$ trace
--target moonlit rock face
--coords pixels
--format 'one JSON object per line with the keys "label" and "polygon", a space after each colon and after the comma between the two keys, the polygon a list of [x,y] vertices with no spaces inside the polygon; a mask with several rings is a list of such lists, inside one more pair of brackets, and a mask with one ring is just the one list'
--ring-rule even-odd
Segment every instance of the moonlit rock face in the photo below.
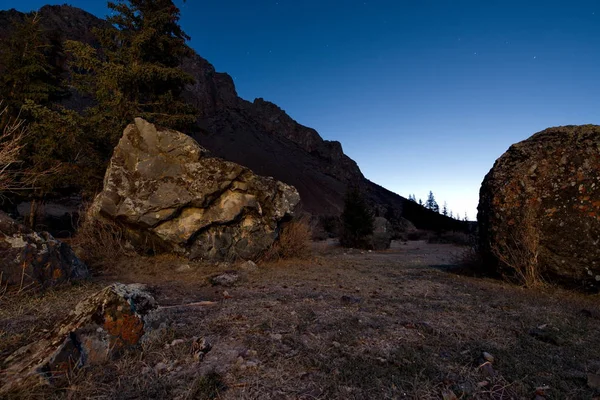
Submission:
{"label": "moonlit rock face", "polygon": [[254,258],[271,245],[276,238],[279,221],[291,215],[300,198],[295,188],[270,178],[256,175],[243,166],[211,156],[189,136],[179,132],[159,128],[140,118],[136,118],[135,123],[128,126],[115,150],[106,173],[103,190],[96,198],[92,207],[92,214],[115,221],[122,226],[130,240],[139,248],[150,245],[153,250],[173,251],[192,258],[223,260],[239,258],[249,259]]}
{"label": "moonlit rock face", "polygon": [[503,250],[505,254],[523,244],[527,238],[523,237],[524,228],[531,227],[529,235],[539,239],[537,250],[539,267],[547,279],[578,286],[599,284],[594,277],[600,274],[600,247],[598,243],[600,236],[600,127],[592,125],[551,128],[538,133],[526,140],[513,145],[496,162],[482,183],[478,217],[482,250],[486,256],[486,266],[503,268],[493,250]]}

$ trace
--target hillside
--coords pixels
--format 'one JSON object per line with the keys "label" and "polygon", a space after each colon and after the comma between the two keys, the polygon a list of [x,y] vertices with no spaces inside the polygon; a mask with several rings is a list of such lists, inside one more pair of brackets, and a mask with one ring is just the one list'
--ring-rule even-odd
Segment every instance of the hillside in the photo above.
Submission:
{"label": "hillside", "polygon": [[[366,194],[377,215],[388,217],[396,227],[405,226],[405,219],[411,221],[417,228],[430,229],[461,229],[464,224],[432,212],[366,179],[357,164],[345,154],[339,142],[324,140],[317,131],[299,124],[276,105],[260,98],[250,102],[238,97],[233,81],[228,74],[216,72],[211,63],[196,54],[183,62],[182,68],[194,76],[196,83],[186,89],[185,98],[199,110],[198,131],[192,134],[198,142],[219,157],[247,166],[258,174],[271,176],[296,187],[301,195],[304,210],[316,215],[337,215],[341,212],[346,189],[351,185],[359,186]],[[48,34],[93,44],[92,28],[100,26],[105,22],[87,12],[71,6],[45,6],[39,12]],[[10,19],[23,15],[14,10],[0,12],[0,36],[10,29]],[[81,98],[64,100],[66,106],[79,109],[82,105]]]}

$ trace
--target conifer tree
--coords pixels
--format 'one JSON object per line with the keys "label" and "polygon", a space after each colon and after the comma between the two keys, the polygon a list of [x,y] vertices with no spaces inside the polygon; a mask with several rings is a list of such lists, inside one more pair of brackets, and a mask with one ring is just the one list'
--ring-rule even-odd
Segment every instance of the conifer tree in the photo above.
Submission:
{"label": "conifer tree", "polygon": [[341,246],[348,247],[364,248],[368,246],[367,237],[373,233],[374,225],[374,218],[361,192],[356,186],[349,189],[346,195],[343,212],[341,217],[342,221],[342,232],[340,240]]}
{"label": "conifer tree", "polygon": [[448,203],[444,202],[442,210],[442,215],[447,216],[448,216],[448,213],[447,204]]}
{"label": "conifer tree", "polygon": [[7,108],[2,115],[0,123],[5,126],[8,120],[17,117],[26,101],[30,101],[39,105],[47,105],[50,99],[60,91],[60,79],[59,74],[49,61],[48,56],[51,46],[45,41],[43,32],[40,25],[40,16],[36,13],[26,14],[23,21],[14,20],[6,38],[0,41],[0,91],[3,101],[3,109]]}
{"label": "conifer tree", "polygon": [[186,43],[189,37],[178,24],[180,12],[171,0],[120,0],[108,3],[108,7],[114,12],[107,19],[111,26],[95,31],[102,48],[96,49],[86,44],[71,41],[66,44],[73,57],[74,82],[78,90],[92,94],[98,104],[86,113],[92,124],[98,128],[99,139],[105,146],[105,152],[109,155],[126,125],[132,122],[135,117],[142,117],[161,126],[182,130],[190,129],[196,121],[196,110],[182,99],[181,95],[186,85],[194,82],[193,77],[178,68],[183,58],[193,53]]}
{"label": "conifer tree", "polygon": [[435,200],[433,193],[430,190],[428,197],[428,198],[425,204],[425,207],[435,212],[439,212],[439,206]]}

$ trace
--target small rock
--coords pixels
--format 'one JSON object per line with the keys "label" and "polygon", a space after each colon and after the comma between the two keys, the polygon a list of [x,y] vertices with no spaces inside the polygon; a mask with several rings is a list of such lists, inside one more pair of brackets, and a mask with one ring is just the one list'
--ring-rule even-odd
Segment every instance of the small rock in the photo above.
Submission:
{"label": "small rock", "polygon": [[275,334],[271,334],[270,337],[275,340],[281,341],[283,337],[282,335],[278,333],[273,333]]}
{"label": "small rock", "polygon": [[167,364],[163,362],[159,362],[155,367],[154,369],[156,373],[160,373],[167,370],[168,369],[168,365]]}
{"label": "small rock", "polygon": [[192,270],[191,266],[188,264],[183,264],[179,266],[174,270],[177,272],[187,272]]}
{"label": "small rock", "polygon": [[529,335],[540,341],[551,344],[556,346],[560,346],[564,344],[564,340],[558,336],[557,332],[545,329],[535,328],[529,331]]}
{"label": "small rock", "polygon": [[333,341],[332,344],[334,347],[339,348],[341,345],[339,342],[335,341]]}
{"label": "small rock", "polygon": [[228,291],[223,291],[223,293],[222,294],[225,299],[230,299],[234,297],[230,295]]}
{"label": "small rock", "polygon": [[191,351],[193,358],[198,361],[202,360],[204,358],[205,354],[209,352],[212,348],[211,344],[206,338],[202,337],[203,338],[196,339],[192,342]]}
{"label": "small rock", "polygon": [[596,374],[588,373],[587,376],[587,386],[593,389],[600,390],[600,375]]}
{"label": "small rock", "polygon": [[234,285],[240,278],[239,274],[234,271],[227,271],[227,272],[211,277],[210,280],[211,284],[215,286],[219,285],[220,286],[225,286],[229,287]]}
{"label": "small rock", "polygon": [[492,363],[494,362],[494,358],[491,354],[487,352],[483,352],[482,355],[482,356],[484,360],[489,362]]}
{"label": "small rock", "polygon": [[458,398],[454,392],[452,390],[448,389],[444,389],[442,392],[442,399],[445,400],[458,400]]}
{"label": "small rock", "polygon": [[176,346],[180,344],[184,344],[182,343],[186,342],[182,339],[176,339],[172,341],[170,345],[171,347]]}
{"label": "small rock", "polygon": [[257,264],[250,260],[248,260],[239,266],[240,269],[245,271],[252,272],[253,272],[259,269],[258,268]]}
{"label": "small rock", "polygon": [[359,297],[351,296],[347,295],[343,295],[341,298],[342,303],[347,304],[357,304],[361,302],[363,300]]}
{"label": "small rock", "polygon": [[486,362],[481,365],[480,368],[485,376],[488,377],[492,377],[496,376],[496,373],[494,369],[493,368],[491,363],[486,361]]}

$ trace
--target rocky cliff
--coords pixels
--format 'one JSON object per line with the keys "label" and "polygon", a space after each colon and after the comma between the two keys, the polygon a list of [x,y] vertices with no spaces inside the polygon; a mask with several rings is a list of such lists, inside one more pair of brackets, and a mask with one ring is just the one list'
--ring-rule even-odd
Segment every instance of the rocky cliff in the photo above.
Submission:
{"label": "rocky cliff", "polygon": [[[217,72],[209,62],[196,54],[182,63],[182,68],[194,76],[196,83],[188,88],[185,94],[188,101],[197,107],[200,112],[198,123],[200,130],[192,135],[199,143],[217,156],[248,167],[258,174],[271,176],[297,188],[301,196],[304,209],[316,215],[337,215],[342,211],[344,195],[349,184],[359,186],[365,192],[377,215],[385,216],[399,227],[404,219],[412,221],[418,228],[435,229],[462,228],[461,224],[451,219],[432,212],[367,180],[355,162],[344,154],[340,142],[323,140],[317,132],[296,122],[276,105],[262,99],[255,99],[252,103],[237,96],[233,81],[229,75]],[[92,28],[101,25],[105,22],[82,10],[66,6],[44,6],[39,13],[47,30],[65,38],[89,42],[93,42]],[[0,35],[7,30],[8,21],[18,13],[14,10],[0,13]]]}

